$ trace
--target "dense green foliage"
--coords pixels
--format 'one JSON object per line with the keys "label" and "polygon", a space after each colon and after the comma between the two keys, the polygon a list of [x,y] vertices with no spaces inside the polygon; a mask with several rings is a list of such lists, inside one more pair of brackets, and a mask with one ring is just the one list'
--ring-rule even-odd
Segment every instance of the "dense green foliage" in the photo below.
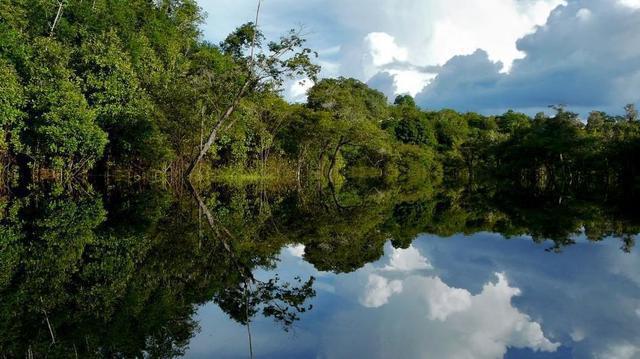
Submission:
{"label": "dense green foliage", "polygon": [[452,110],[426,111],[417,107],[411,96],[399,96],[392,105],[381,93],[356,80],[342,78],[317,81],[309,91],[307,104],[287,104],[278,93],[287,79],[306,77],[314,79],[319,70],[299,33],[293,30],[275,42],[268,42],[252,22],[241,26],[218,46],[202,41],[199,29],[203,16],[194,0],[132,1],[100,0],[90,1],[12,0],[0,6],[0,141],[4,162],[32,168],[33,174],[76,175],[92,168],[102,173],[115,166],[141,175],[155,169],[177,179],[205,158],[203,172],[215,174],[221,167],[299,179],[325,178],[334,183],[342,174],[351,177],[381,177],[386,182],[439,182],[444,177],[500,176],[513,184],[543,191],[582,189],[609,191],[613,186],[633,194],[637,193],[639,127],[636,109],[628,105],[626,117],[614,117],[594,111],[584,125],[576,115],[558,106],[555,116],[539,115],[533,118],[511,111],[499,116],[484,116],[474,113],[459,113]]}
{"label": "dense green foliage", "polygon": [[[252,121],[267,98],[274,97],[278,88],[291,76],[315,76],[319,68],[310,62],[311,51],[302,47],[304,41],[294,30],[276,42],[266,43],[253,24],[243,25],[218,47],[201,40],[199,28],[203,17],[194,0],[132,1],[100,0],[91,1],[11,0],[0,5],[0,73],[3,78],[0,111],[3,133],[2,151],[21,165],[55,170],[57,174],[82,173],[99,163],[101,171],[113,165],[141,172],[152,169],[181,171],[202,146],[203,136],[224,123],[226,134],[217,144],[221,150],[227,143],[233,150],[227,161],[240,162],[247,157],[246,146],[270,147],[269,121]],[[237,129],[228,129],[235,123],[239,124]]]}

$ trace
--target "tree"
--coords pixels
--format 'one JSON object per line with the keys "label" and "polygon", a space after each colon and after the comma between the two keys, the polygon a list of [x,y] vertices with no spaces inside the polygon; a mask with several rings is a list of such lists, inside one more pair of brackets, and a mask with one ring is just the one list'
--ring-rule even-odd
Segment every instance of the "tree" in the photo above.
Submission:
{"label": "tree", "polygon": [[390,142],[386,133],[381,129],[380,125],[389,115],[386,97],[381,92],[371,89],[363,83],[354,79],[341,78],[337,79],[323,79],[308,91],[307,107],[315,112],[322,113],[318,134],[325,139],[326,145],[319,156],[323,157],[328,151],[330,162],[327,176],[331,178],[341,151],[344,147],[349,145],[384,153],[389,151],[388,146]]}
{"label": "tree", "polygon": [[71,173],[86,170],[100,158],[107,143],[107,136],[97,124],[95,111],[88,104],[72,71],[69,70],[70,53],[68,49],[49,38],[40,38],[35,40],[36,54],[29,63],[27,91],[30,100],[27,112],[30,118],[29,125],[25,133],[25,143],[29,148],[28,153],[37,161]]}
{"label": "tree", "polygon": [[468,125],[464,118],[459,114],[452,110],[443,110],[438,112],[430,114],[435,122],[435,126],[437,138],[440,149],[448,151],[456,151],[462,143],[466,140],[469,130]]}
{"label": "tree", "polygon": [[220,130],[228,128],[231,117],[242,99],[250,92],[275,88],[279,88],[287,78],[302,77],[315,81],[320,68],[311,62],[312,50],[303,47],[305,41],[300,31],[292,30],[277,42],[270,42],[264,47],[262,46],[264,37],[258,28],[258,21],[261,1],[258,1],[258,6],[255,22],[246,24],[237,29],[220,45],[224,52],[231,55],[241,64],[239,74],[242,78],[222,113],[217,116],[206,141],[195,158],[187,168],[186,177],[190,176],[197,165],[209,151],[216,139]]}
{"label": "tree", "polygon": [[423,145],[435,147],[437,143],[434,126],[433,122],[429,120],[426,114],[417,107],[413,99],[409,95],[398,96],[391,111],[393,117],[384,123],[383,127],[390,129],[396,139],[406,144]]}
{"label": "tree", "polygon": [[13,67],[0,57],[0,76],[3,80],[0,83],[0,152],[3,156],[7,156],[12,147],[20,147],[20,129],[25,125],[22,121],[24,117],[23,107],[26,101],[25,100],[22,86],[19,81],[18,75]]}
{"label": "tree", "polygon": [[413,97],[409,95],[399,95],[395,98],[394,103],[394,105],[399,106],[403,106],[412,107],[416,108],[417,106]]}
{"label": "tree", "polygon": [[82,79],[83,91],[90,107],[94,108],[96,115],[96,121],[109,137],[108,154],[111,160],[123,165],[144,165],[155,168],[166,162],[170,155],[166,138],[160,132],[155,113],[156,109],[148,93],[142,88],[134,69],[115,31],[109,31],[81,45],[78,51],[79,63],[76,71]]}
{"label": "tree", "polygon": [[628,122],[638,121],[638,112],[636,108],[635,104],[627,104],[624,109],[625,109],[626,118]]}

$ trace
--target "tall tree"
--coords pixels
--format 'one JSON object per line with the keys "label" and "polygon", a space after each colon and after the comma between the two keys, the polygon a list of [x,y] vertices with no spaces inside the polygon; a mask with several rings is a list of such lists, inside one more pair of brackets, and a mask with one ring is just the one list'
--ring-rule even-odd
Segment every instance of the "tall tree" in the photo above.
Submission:
{"label": "tall tree", "polygon": [[292,30],[276,42],[270,42],[265,46],[263,46],[264,35],[259,31],[258,24],[261,2],[259,0],[257,9],[255,22],[246,24],[238,28],[221,44],[221,48],[241,63],[239,75],[242,79],[239,83],[225,109],[215,120],[206,141],[187,169],[186,174],[187,178],[192,174],[195,168],[209,151],[217,138],[219,131],[228,128],[233,114],[242,99],[246,97],[249,92],[268,90],[281,87],[287,78],[304,77],[311,81],[315,81],[320,70],[319,66],[312,63],[311,59],[312,51],[308,48],[303,47],[306,40],[302,37],[301,31]]}

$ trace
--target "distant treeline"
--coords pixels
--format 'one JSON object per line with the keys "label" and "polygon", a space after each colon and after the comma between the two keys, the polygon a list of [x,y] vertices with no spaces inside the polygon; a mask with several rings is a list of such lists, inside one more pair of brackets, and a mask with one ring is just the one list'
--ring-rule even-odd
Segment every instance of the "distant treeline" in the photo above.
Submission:
{"label": "distant treeline", "polygon": [[599,112],[591,113],[585,125],[576,114],[557,106],[555,116],[538,115],[533,118],[511,111],[499,116],[485,116],[475,113],[459,113],[452,110],[428,111],[418,108],[410,96],[399,96],[392,106],[384,95],[351,78],[319,80],[309,92],[306,104],[288,104],[279,93],[286,80],[305,77],[315,81],[319,70],[298,31],[293,31],[274,42],[267,42],[254,22],[241,26],[217,46],[204,41],[199,29],[204,16],[194,0],[92,0],[11,0],[0,3],[0,149],[5,177],[15,168],[28,168],[35,177],[41,173],[62,177],[121,168],[137,174],[153,172],[181,179],[197,166],[205,173],[222,168],[275,173],[297,178],[336,178],[340,174],[352,176],[382,176],[388,181],[440,180],[445,174],[466,177],[498,175],[517,185],[543,190],[621,188],[628,191],[638,192],[640,129],[635,108],[629,105],[623,118]]}

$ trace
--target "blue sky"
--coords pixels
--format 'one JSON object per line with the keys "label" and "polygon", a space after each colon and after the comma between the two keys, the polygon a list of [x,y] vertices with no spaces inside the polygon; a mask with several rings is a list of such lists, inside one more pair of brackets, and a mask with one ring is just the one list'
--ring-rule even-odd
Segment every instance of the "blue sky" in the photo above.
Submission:
{"label": "blue sky", "polygon": [[[323,66],[323,77],[347,76],[357,78],[384,92],[391,98],[400,93],[413,94],[422,107],[436,109],[446,107],[492,113],[512,108],[532,113],[554,104],[564,104],[583,114],[595,108],[619,113],[625,104],[640,102],[640,0],[263,0],[260,24],[268,37],[276,37],[289,29],[303,26],[311,47],[320,53],[319,63]],[[238,25],[253,19],[257,2],[253,0],[198,0],[209,17],[203,29],[206,39],[217,43]],[[304,89],[292,81],[284,91],[290,100],[304,100]]]}

